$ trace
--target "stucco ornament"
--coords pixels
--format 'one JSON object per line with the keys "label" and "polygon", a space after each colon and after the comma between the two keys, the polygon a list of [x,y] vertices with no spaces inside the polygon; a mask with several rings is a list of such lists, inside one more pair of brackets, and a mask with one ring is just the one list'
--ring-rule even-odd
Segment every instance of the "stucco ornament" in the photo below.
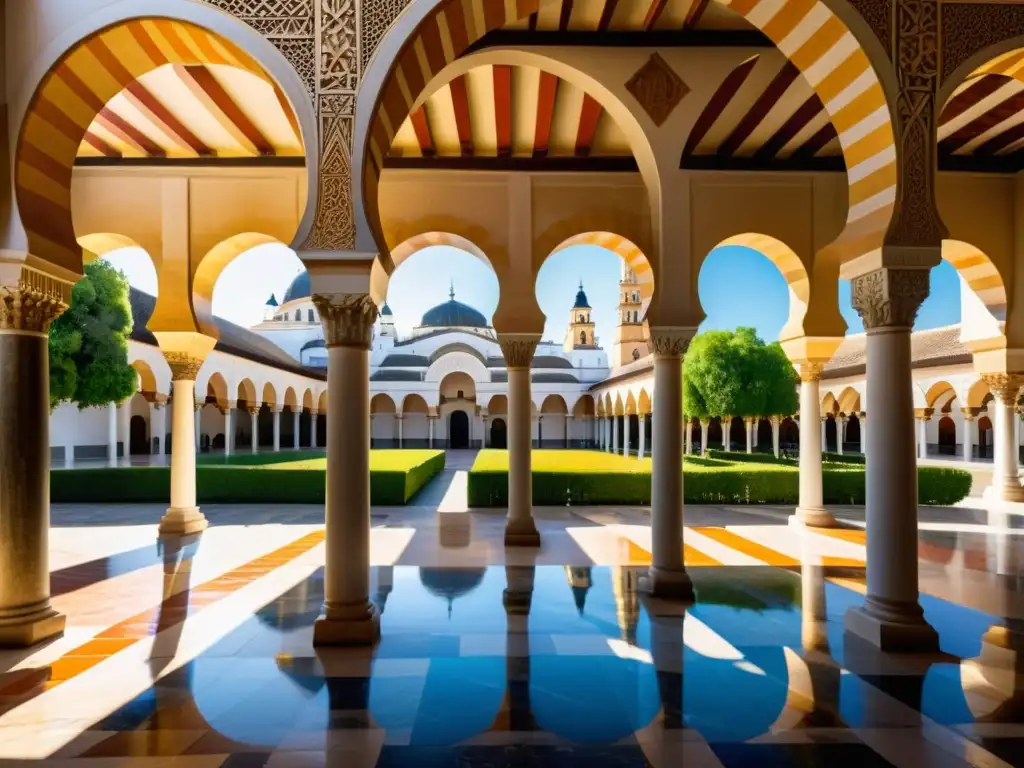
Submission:
{"label": "stucco ornament", "polygon": [[929,271],[925,269],[904,269],[882,268],[853,279],[852,302],[867,330],[886,327],[911,328],[920,305],[929,293]]}
{"label": "stucco ornament", "polygon": [[648,60],[627,82],[625,86],[652,120],[656,126],[661,126],[681,100],[686,96],[690,89],[665,60],[655,52]]}
{"label": "stucco ornament", "polygon": [[1024,375],[1000,373],[990,373],[981,375],[993,396],[1001,405],[1007,406],[1016,404],[1021,387],[1024,386]]}
{"label": "stucco ornament", "polygon": [[325,334],[326,347],[355,347],[369,349],[372,341],[373,325],[377,318],[378,309],[369,294],[314,294],[311,299],[320,315]]}
{"label": "stucco ornament", "polygon": [[924,246],[939,246],[947,233],[939,215],[935,199],[935,177],[937,168],[936,103],[941,68],[939,0],[897,0],[895,4],[891,47],[899,86],[894,113],[899,173],[895,211],[884,240],[887,245]]}
{"label": "stucco ornament", "polygon": [[824,364],[817,362],[807,362],[799,365],[799,377],[802,382],[813,382],[820,381],[824,368]]}
{"label": "stucco ornament", "polygon": [[537,340],[521,339],[500,340],[500,346],[508,369],[525,368],[529,368],[531,364],[537,344]]}
{"label": "stucco ornament", "polygon": [[183,352],[169,351],[164,353],[164,357],[171,371],[171,377],[172,381],[193,381],[197,378],[199,371],[203,364],[203,360]]}
{"label": "stucco ornament", "polygon": [[71,284],[32,269],[22,268],[20,276],[16,284],[12,286],[0,286],[0,331],[26,331],[40,333],[47,333],[51,324],[67,309],[70,303]]}
{"label": "stucco ornament", "polygon": [[680,357],[684,356],[695,333],[695,329],[687,328],[650,328],[652,350],[655,357]]}

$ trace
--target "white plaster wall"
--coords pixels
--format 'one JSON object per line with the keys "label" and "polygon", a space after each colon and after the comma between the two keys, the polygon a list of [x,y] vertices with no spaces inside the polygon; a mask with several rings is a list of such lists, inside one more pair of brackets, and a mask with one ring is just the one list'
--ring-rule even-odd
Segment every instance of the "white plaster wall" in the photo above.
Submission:
{"label": "white plaster wall", "polygon": [[396,421],[393,413],[376,413],[371,415],[371,438],[378,440],[397,440],[398,435]]}

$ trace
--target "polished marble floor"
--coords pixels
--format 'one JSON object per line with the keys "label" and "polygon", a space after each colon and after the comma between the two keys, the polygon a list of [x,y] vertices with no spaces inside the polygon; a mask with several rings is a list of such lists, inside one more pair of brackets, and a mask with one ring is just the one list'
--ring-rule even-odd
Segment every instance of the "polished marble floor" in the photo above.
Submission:
{"label": "polished marble floor", "polygon": [[66,636],[37,650],[0,652],[0,765],[149,766],[569,767],[898,766],[1024,766],[1024,673],[1014,648],[1023,615],[1024,540],[1014,526],[981,510],[923,510],[919,551],[924,612],[940,633],[942,654],[932,657],[880,656],[843,635],[842,614],[863,599],[865,547],[862,510],[837,510],[848,526],[832,531],[788,526],[786,508],[688,508],[685,554],[696,586],[697,603],[685,610],[647,598],[642,590],[651,550],[647,511],[640,508],[538,508],[541,550],[504,550],[501,515],[464,511],[457,473],[449,473],[411,507],[373,510],[371,593],[382,613],[382,639],[375,648],[313,650],[311,629],[323,600],[323,530],[312,507],[208,507],[212,527],[198,538],[157,540],[157,507],[55,507],[50,550],[54,604],[69,617]]}

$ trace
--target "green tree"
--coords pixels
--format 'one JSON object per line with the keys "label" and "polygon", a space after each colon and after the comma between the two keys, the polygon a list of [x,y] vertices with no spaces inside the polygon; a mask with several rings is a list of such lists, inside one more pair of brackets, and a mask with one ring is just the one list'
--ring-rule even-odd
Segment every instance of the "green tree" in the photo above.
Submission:
{"label": "green tree", "polygon": [[683,409],[686,416],[704,418],[728,416],[737,417],[761,417],[793,414],[796,409],[796,394],[793,368],[779,344],[766,345],[751,328],[737,328],[735,332],[711,331],[701,334],[692,341],[684,360]]}
{"label": "green tree", "polygon": [[49,333],[50,393],[51,409],[64,402],[72,402],[83,408],[122,401],[133,394],[136,388],[137,374],[129,364],[127,354],[127,338],[133,327],[128,284],[123,274],[105,262],[95,261],[85,267],[84,276],[73,288],[70,308],[52,324]]}

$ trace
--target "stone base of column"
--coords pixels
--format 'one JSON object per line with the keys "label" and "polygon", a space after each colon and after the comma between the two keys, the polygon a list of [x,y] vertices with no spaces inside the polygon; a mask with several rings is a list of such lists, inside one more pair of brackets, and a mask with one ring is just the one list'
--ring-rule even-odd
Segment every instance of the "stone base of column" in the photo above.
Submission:
{"label": "stone base of column", "polygon": [[844,615],[844,630],[882,651],[897,653],[937,653],[939,649],[939,639],[936,630],[924,619],[922,609],[918,603],[891,603],[868,597],[864,606],[851,609]]}
{"label": "stone base of column", "polygon": [[791,524],[800,524],[811,527],[831,528],[838,526],[838,522],[832,514],[823,508],[809,508],[797,507],[794,513],[789,520]]}
{"label": "stone base of column", "polygon": [[685,569],[675,570],[668,570],[655,567],[651,567],[648,572],[646,588],[650,595],[658,599],[691,603],[695,601],[695,594],[692,582]]}
{"label": "stone base of column", "polygon": [[176,508],[171,507],[167,509],[159,525],[159,534],[164,535],[188,535],[203,532],[207,527],[209,523],[198,507]]}
{"label": "stone base of column", "polygon": [[328,606],[325,615],[320,616],[314,623],[313,646],[350,645],[371,645],[377,642],[380,636],[380,620],[378,608],[371,602],[367,601],[355,606]]}
{"label": "stone base of column", "polygon": [[47,606],[21,615],[5,616],[0,611],[0,647],[13,648],[23,648],[32,646],[43,641],[61,636],[65,631],[66,617],[52,608],[47,601]]}
{"label": "stone base of column", "polygon": [[531,518],[523,522],[515,521],[509,521],[506,526],[504,538],[504,543],[506,547],[540,547],[541,543],[540,535],[537,529],[534,520]]}
{"label": "stone base of column", "polygon": [[1024,488],[1019,483],[1000,483],[999,479],[994,477],[993,484],[983,490],[983,499],[991,501],[1024,502]]}

